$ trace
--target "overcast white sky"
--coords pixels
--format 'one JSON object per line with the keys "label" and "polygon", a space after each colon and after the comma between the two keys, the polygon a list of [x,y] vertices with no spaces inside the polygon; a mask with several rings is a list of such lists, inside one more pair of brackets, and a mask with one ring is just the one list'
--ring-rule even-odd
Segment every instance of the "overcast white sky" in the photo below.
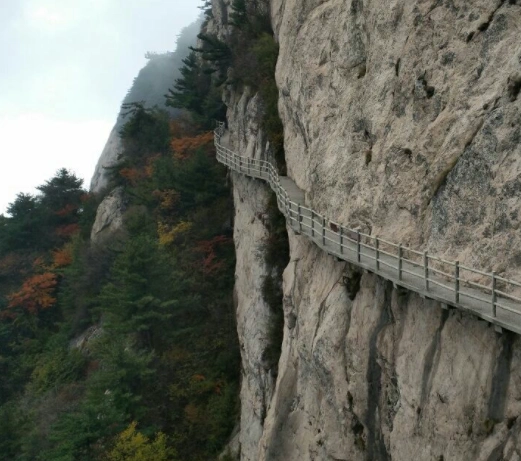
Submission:
{"label": "overcast white sky", "polygon": [[19,192],[34,192],[34,187],[51,178],[59,168],[64,167],[72,170],[89,185],[95,165],[117,116],[120,104],[135,77],[146,62],[143,55],[148,51],[174,51],[177,34],[199,16],[201,0],[0,0],[0,214]]}

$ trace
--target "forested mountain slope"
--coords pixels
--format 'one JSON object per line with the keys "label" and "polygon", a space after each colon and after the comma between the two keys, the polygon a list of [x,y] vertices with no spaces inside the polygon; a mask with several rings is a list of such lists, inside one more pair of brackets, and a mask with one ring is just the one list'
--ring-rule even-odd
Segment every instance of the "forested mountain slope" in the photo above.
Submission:
{"label": "forested mountain slope", "polygon": [[[3,460],[211,460],[222,451],[238,418],[239,355],[233,304],[233,292],[235,255],[232,237],[232,202],[224,168],[215,161],[210,121],[188,111],[172,120],[172,112],[135,102],[124,107],[127,115],[120,127],[121,157],[107,172],[105,193],[89,194],[75,176],[64,169],[40,187],[37,196],[20,194],[0,220],[0,453]],[[118,194],[121,227],[101,240],[90,240],[98,206],[111,191]],[[163,64],[164,56],[150,58],[152,81],[149,89],[137,82],[126,98],[147,94],[156,103],[162,84],[175,88],[175,76]],[[207,102],[207,92],[201,91],[198,97]]]}

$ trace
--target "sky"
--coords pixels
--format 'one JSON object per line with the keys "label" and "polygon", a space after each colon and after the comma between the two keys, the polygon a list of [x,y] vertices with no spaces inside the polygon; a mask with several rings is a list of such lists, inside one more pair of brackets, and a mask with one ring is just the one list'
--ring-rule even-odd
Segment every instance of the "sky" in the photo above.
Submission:
{"label": "sky", "polygon": [[49,179],[62,167],[72,170],[88,188],[95,165],[117,117],[121,102],[139,71],[146,63],[144,56],[147,51],[162,52],[175,50],[176,38],[181,30],[195,20],[200,13],[201,0],[0,0],[0,214],[5,212],[7,205],[15,200],[17,192],[34,193],[34,188]]}

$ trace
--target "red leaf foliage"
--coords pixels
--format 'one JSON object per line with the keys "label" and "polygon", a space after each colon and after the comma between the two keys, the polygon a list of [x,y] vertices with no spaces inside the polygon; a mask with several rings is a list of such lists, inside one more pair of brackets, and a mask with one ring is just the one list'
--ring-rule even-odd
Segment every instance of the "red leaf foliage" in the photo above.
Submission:
{"label": "red leaf foliage", "polygon": [[31,313],[35,314],[40,310],[49,308],[55,304],[56,299],[53,295],[57,282],[57,275],[50,272],[35,275],[24,281],[22,287],[19,291],[8,296],[9,303],[7,308],[11,309],[19,307],[26,310]]}
{"label": "red leaf foliage", "polygon": [[219,260],[215,249],[220,245],[229,244],[232,240],[231,238],[221,235],[209,240],[199,241],[194,251],[202,254],[201,269],[204,275],[211,275],[221,270],[224,265],[224,260]]}

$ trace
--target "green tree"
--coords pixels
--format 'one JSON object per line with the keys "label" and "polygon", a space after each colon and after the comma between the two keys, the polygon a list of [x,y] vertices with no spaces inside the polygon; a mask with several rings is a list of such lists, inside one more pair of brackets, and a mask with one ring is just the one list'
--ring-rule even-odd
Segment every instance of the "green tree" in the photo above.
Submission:
{"label": "green tree", "polygon": [[134,102],[122,105],[122,107],[126,111],[123,116],[130,116],[129,120],[125,123],[120,132],[123,141],[125,153],[124,157],[135,162],[144,159],[148,154],[164,153],[168,152],[170,135],[169,128],[169,118],[166,112],[156,108],[149,109],[145,107],[143,102]]}
{"label": "green tree", "polygon": [[141,234],[131,239],[127,242],[123,251],[116,259],[111,272],[110,281],[102,290],[100,295],[101,309],[106,315],[106,328],[120,333],[136,335],[142,347],[153,348],[171,313],[176,304],[176,300],[171,298],[175,290],[174,281],[171,277],[174,270],[154,239],[150,236]]}
{"label": "green tree", "polygon": [[19,193],[16,198],[15,201],[8,206],[7,212],[10,216],[0,215],[0,255],[4,255],[9,251],[28,249],[37,249],[41,244],[41,226],[44,219],[44,215],[39,198],[30,194]]}

